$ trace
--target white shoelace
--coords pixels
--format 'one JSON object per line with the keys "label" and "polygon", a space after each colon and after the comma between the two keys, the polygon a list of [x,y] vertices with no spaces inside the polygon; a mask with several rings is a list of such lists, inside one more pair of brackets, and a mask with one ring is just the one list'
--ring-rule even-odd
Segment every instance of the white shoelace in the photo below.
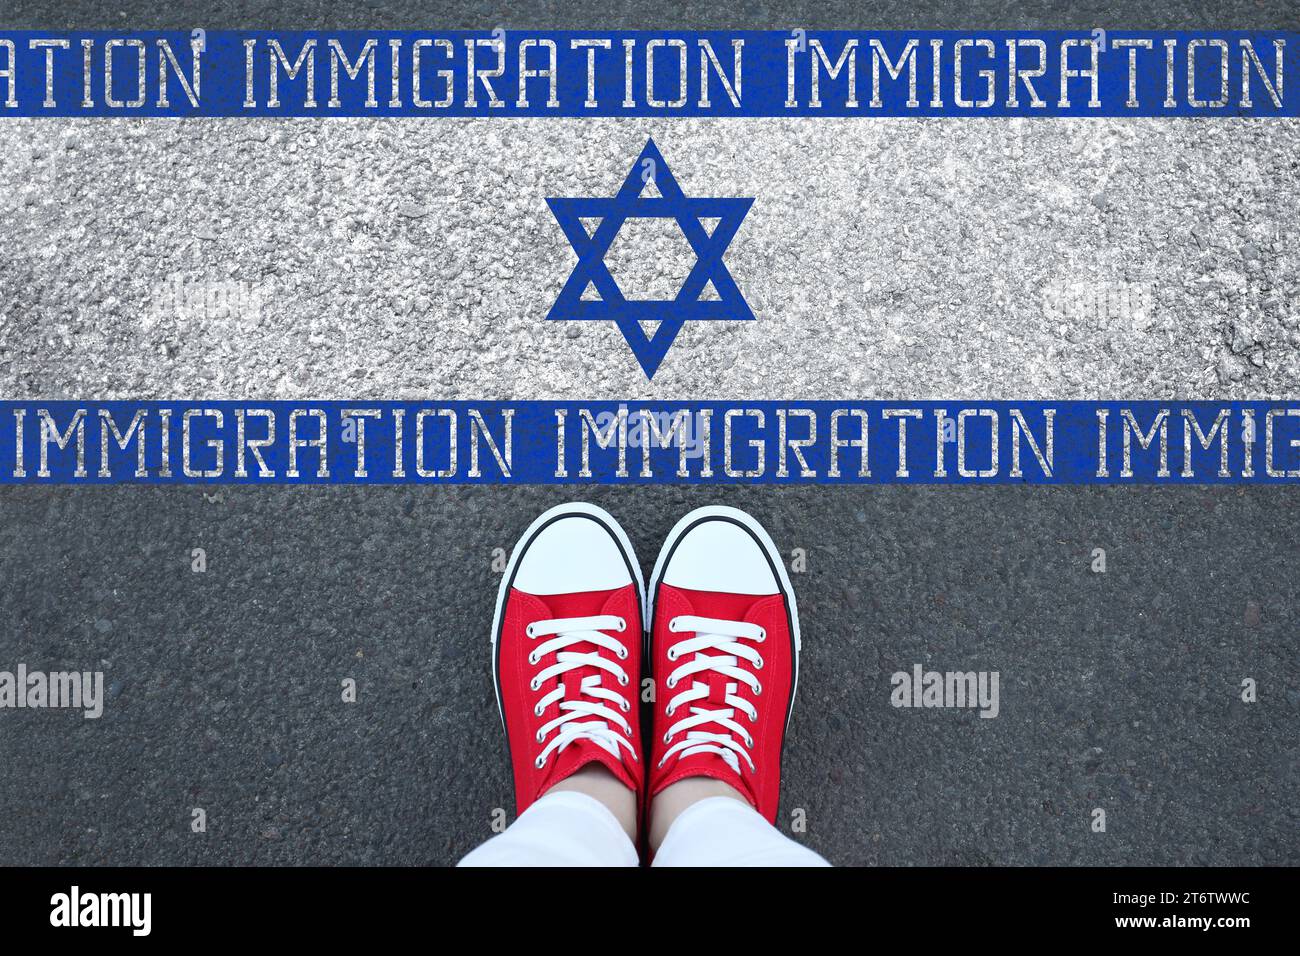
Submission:
{"label": "white shoelace", "polygon": [[[751,623],[682,615],[669,620],[670,632],[693,632],[695,636],[670,645],[666,653],[670,662],[686,659],[667,678],[666,687],[673,691],[682,680],[707,672],[716,672],[735,679],[725,684],[724,701],[729,706],[713,709],[703,706],[689,706],[690,715],[671,725],[663,738],[665,744],[671,744],[660,762],[661,768],[668,759],[703,753],[718,754],[736,773],[740,773],[739,758],[744,758],[752,771],[755,765],[747,750],[753,747],[753,737],[735,718],[738,710],[752,723],[757,720],[757,708],[738,694],[739,684],[743,681],[757,697],[763,692],[758,676],[740,666],[741,660],[749,662],[755,671],[763,668],[763,659],[759,652],[740,640],[762,643],[766,638],[765,629]],[[671,717],[679,708],[710,697],[709,683],[692,679],[690,687],[670,699],[665,714]],[[730,733],[718,733],[696,729],[706,724],[715,724]],[[673,744],[672,739],[684,731],[685,736]]]}
{"label": "white shoelace", "polygon": [[[560,751],[578,739],[587,739],[618,758],[620,745],[638,760],[630,739],[633,730],[624,715],[632,711],[632,703],[626,696],[603,686],[603,673],[598,673],[582,677],[579,692],[586,699],[569,699],[563,679],[537,702],[533,713],[540,718],[551,705],[558,702],[560,715],[540,727],[535,738],[541,745],[552,732],[558,730],[536,759],[535,765],[540,770],[552,753]],[[529,683],[532,691],[539,691],[545,682],[580,668],[594,668],[613,676],[623,688],[631,681],[625,670],[596,651],[584,652],[565,650],[577,644],[590,644],[609,651],[620,660],[626,660],[630,653],[624,644],[602,632],[626,630],[626,620],[613,614],[537,621],[526,627],[526,635],[533,640],[550,636],[529,653],[529,664],[536,666],[549,655],[554,655],[554,661],[536,674]],[[617,712],[601,701],[617,704]]]}

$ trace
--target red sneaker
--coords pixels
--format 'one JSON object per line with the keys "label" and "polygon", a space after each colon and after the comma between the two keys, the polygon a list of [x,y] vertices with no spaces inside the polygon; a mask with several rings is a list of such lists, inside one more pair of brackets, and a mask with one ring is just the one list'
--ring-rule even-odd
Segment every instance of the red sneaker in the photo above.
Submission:
{"label": "red sneaker", "polygon": [[657,559],[648,596],[649,666],[657,684],[649,765],[651,797],[678,780],[694,776],[714,777],[737,789],[769,822],[775,822],[779,798],[781,754],[796,685],[800,636],[795,597],[779,553],[765,530],[747,513],[729,507],[706,507],[688,513],[672,530]]}
{"label": "red sneaker", "polygon": [[639,795],[643,779],[638,711],[644,590],[640,569],[627,536],[610,514],[588,503],[569,503],[550,509],[535,520],[515,546],[500,586],[492,636],[494,680],[514,773],[517,809],[521,814],[548,789],[595,760]]}

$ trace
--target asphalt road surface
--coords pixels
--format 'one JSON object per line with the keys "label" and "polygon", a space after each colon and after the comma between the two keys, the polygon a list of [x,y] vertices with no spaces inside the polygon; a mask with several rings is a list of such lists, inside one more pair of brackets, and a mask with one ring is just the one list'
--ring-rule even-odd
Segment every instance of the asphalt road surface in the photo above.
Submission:
{"label": "asphalt road surface", "polygon": [[[838,864],[1296,864],[1298,567],[1295,538],[1300,502],[1288,489],[912,488],[803,490],[583,489],[624,523],[647,570],[676,516],[707,500],[747,507],[767,523],[782,551],[805,548],[808,570],[794,576],[806,638],[799,690],[784,766],[783,828],[804,810],[806,843]],[[0,713],[0,853],[6,863],[447,864],[488,836],[496,807],[513,816],[511,783],[490,681],[488,634],[496,587],[492,549],[509,547],[533,514],[566,497],[564,489],[5,489],[0,500],[0,660],[39,669],[103,669],[109,698],[98,721],[67,710]],[[1000,672],[999,715],[891,707],[891,673],[924,669]],[[1241,701],[1243,679],[1257,681],[1258,702]],[[191,832],[193,809],[206,810],[207,833]],[[191,549],[205,549],[207,572],[192,572]],[[342,702],[343,679],[357,681],[357,703]],[[1093,572],[1093,548],[1106,549],[1106,573]],[[1095,809],[1106,811],[1106,832],[1093,832]]]}

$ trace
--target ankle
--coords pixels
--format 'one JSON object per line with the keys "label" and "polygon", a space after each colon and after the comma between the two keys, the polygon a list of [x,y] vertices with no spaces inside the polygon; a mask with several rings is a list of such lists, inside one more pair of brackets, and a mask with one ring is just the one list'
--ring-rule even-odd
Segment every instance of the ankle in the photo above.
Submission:
{"label": "ankle", "polygon": [[558,792],[579,792],[591,797],[610,810],[630,839],[635,843],[637,834],[636,796],[634,792],[619,780],[604,765],[594,762],[588,764],[547,790],[546,794]]}
{"label": "ankle", "polygon": [[749,806],[748,800],[736,789],[722,781],[709,777],[700,776],[686,778],[669,785],[656,795],[650,809],[649,845],[651,852],[657,852],[672,825],[679,816],[692,805],[706,799],[717,797],[729,797]]}

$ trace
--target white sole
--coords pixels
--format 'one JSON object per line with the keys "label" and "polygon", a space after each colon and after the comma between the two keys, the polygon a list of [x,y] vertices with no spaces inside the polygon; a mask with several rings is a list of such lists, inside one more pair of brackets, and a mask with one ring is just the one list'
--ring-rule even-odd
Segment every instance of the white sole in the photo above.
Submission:
{"label": "white sole", "polygon": [[490,639],[493,684],[503,728],[506,727],[501,698],[497,665],[497,641],[505,602],[511,588],[517,566],[527,544],[544,527],[560,517],[582,515],[593,518],[613,534],[631,569],[644,614],[646,592],[640,565],[630,541],[619,523],[603,508],[584,502],[568,502],[548,509],[536,518],[516,542],[499,586]]}
{"label": "white sole", "polygon": [[776,575],[783,593],[789,603],[789,613],[794,649],[793,673],[787,727],[792,713],[797,687],[801,641],[797,601],[782,558],[770,536],[757,520],[742,510],[726,506],[705,506],[689,512],[676,523],[661,547],[645,597],[645,660],[650,661],[650,643],[652,636],[654,602],[666,562],[676,543],[687,530],[704,519],[719,518],[736,522],[748,530],[763,548]]}

